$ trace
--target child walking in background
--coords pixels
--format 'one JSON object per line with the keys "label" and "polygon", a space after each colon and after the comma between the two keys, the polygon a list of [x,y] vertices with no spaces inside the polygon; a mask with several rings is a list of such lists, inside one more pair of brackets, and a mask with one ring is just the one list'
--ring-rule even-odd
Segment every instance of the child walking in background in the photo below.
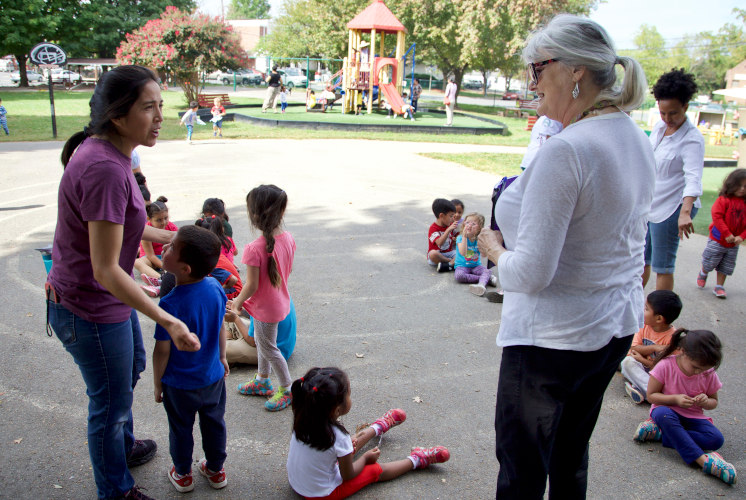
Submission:
{"label": "child walking in background", "polygon": [[[161,256],[163,245],[159,243],[146,241],[142,240],[140,247],[140,256],[135,262],[135,267],[142,276],[142,279],[150,286],[155,286],[154,284],[161,276],[162,263]],[[169,212],[166,203],[168,199],[161,195],[158,199],[147,206],[147,221],[146,225],[170,231],[178,231],[178,227],[169,220]],[[152,291],[144,285],[143,290],[154,298],[159,293],[152,294]],[[146,277],[155,279],[156,281],[146,279]]]}
{"label": "child walking in background", "polygon": [[679,316],[682,308],[682,303],[678,295],[672,291],[666,290],[657,290],[652,292],[647,296],[644,308],[644,326],[634,335],[629,353],[621,362],[621,371],[625,379],[625,391],[635,404],[641,404],[645,399],[647,392],[649,377],[649,370],[653,367],[661,352],[665,350],[670,343],[675,330],[672,324]]}
{"label": "child walking in background", "polygon": [[461,234],[456,239],[457,254],[455,260],[455,278],[458,283],[470,283],[469,290],[472,294],[479,296],[485,295],[487,285],[497,286],[497,278],[492,275],[491,271],[481,264],[481,255],[477,245],[477,238],[485,223],[485,218],[481,214],[471,213],[465,217],[461,227]]}
{"label": "child walking in background", "polygon": [[[711,331],[678,329],[674,334],[671,343],[661,354],[650,373],[647,396],[652,405],[649,419],[639,425],[633,438],[637,442],[662,441],[663,446],[676,449],[687,464],[697,464],[704,472],[717,477],[728,484],[735,484],[738,474],[733,465],[725,461],[720,454],[715,453],[724,443],[723,435],[714,425],[711,418],[704,416],[704,410],[714,410],[718,404],[718,392],[722,385],[715,371],[719,367],[722,357],[721,341]],[[677,349],[681,349],[681,354],[669,356]],[[703,450],[712,450],[709,454]]]}
{"label": "child walking in background", "polygon": [[[238,391],[245,395],[272,396],[265,404],[265,408],[270,411],[279,411],[289,406],[292,400],[290,385],[292,381],[286,361],[277,345],[278,323],[287,317],[290,310],[290,298],[286,282],[291,272],[296,246],[292,235],[281,227],[287,203],[287,193],[274,185],[260,185],[249,192],[246,198],[250,225],[262,232],[261,236],[245,247],[242,262],[247,265],[247,276],[242,291],[234,301],[232,307],[236,313],[240,313],[242,305],[253,318],[258,358],[258,372],[251,381],[238,386]],[[279,379],[279,387],[274,390],[269,378],[272,369]]]}
{"label": "child walking in background", "polygon": [[740,168],[730,173],[725,180],[719,194],[711,209],[712,222],[709,228],[709,238],[702,257],[702,268],[696,280],[698,288],[704,288],[708,273],[715,269],[717,273],[716,285],[713,292],[718,298],[725,299],[727,295],[724,288],[726,277],[732,275],[734,270],[739,247],[746,237],[746,169]]}
{"label": "child walking in background", "polygon": [[214,215],[219,216],[222,220],[225,233],[227,236],[232,238],[233,234],[232,227],[229,223],[229,217],[225,210],[225,204],[223,200],[218,198],[209,198],[204,201],[202,209],[202,218],[209,218]]}
{"label": "child walking in background", "polygon": [[177,491],[184,493],[195,489],[192,477],[193,427],[195,415],[199,414],[202,445],[206,457],[199,462],[199,471],[214,489],[226,487],[227,481],[223,465],[226,458],[226,427],[224,418],[226,401],[225,378],[230,373],[226,357],[226,343],[223,320],[227,299],[219,284],[214,279],[204,279],[218,260],[220,243],[216,236],[204,229],[194,226],[186,226],[179,230],[173,242],[164,246],[163,267],[176,277],[176,286],[170,294],[161,300],[160,307],[185,323],[187,327],[199,337],[200,349],[195,352],[180,351],[172,344],[168,332],[158,324],[155,330],[156,342],[153,353],[154,393],[156,403],[163,403],[168,417],[170,453],[173,463],[168,473],[168,478]]}
{"label": "child walking in background", "polygon": [[288,102],[287,99],[290,92],[289,91],[284,85],[281,85],[280,95],[281,111],[284,114],[286,110]]}
{"label": "child walking in background", "polygon": [[222,128],[223,118],[226,114],[225,108],[222,105],[222,101],[218,96],[214,100],[214,105],[211,109],[212,118],[211,120],[213,123],[213,136],[219,135],[222,139]]}
{"label": "child walking in background", "polygon": [[187,130],[187,136],[186,141],[191,144],[192,140],[193,128],[195,123],[202,125],[205,123],[201,121],[197,113],[199,106],[197,101],[191,101],[189,107],[189,109],[185,112],[180,121],[180,125],[185,125]]}
{"label": "child walking in background", "polygon": [[339,421],[340,417],[346,415],[351,409],[350,381],[347,375],[336,367],[313,368],[292,384],[294,422],[287,462],[288,480],[294,491],[305,498],[324,499],[341,499],[349,497],[366,486],[375,482],[391,480],[415,469],[423,469],[432,464],[447,462],[450,457],[448,449],[442,446],[427,448],[414,447],[408,457],[394,462],[377,463],[381,453],[378,447],[372,448],[355,461],[354,454],[373,438],[379,436],[405,421],[406,415],[402,409],[391,409],[372,424],[352,437]]}
{"label": "child walking in background", "polygon": [[9,130],[7,124],[7,112],[6,108],[2,105],[2,100],[0,97],[0,125],[3,129],[7,136],[8,134],[9,136]]}

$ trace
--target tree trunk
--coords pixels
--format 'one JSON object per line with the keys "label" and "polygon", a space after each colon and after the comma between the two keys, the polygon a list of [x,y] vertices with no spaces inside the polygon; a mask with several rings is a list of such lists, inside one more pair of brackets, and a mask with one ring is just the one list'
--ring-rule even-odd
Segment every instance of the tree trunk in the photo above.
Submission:
{"label": "tree trunk", "polygon": [[488,71],[486,70],[480,70],[480,73],[482,73],[483,79],[483,96],[486,96],[487,94],[487,75]]}
{"label": "tree trunk", "polygon": [[512,78],[509,76],[505,76],[505,92],[508,92]]}
{"label": "tree trunk", "polygon": [[15,57],[18,63],[19,67],[19,72],[20,78],[19,83],[19,87],[29,87],[26,64],[27,58],[27,54],[15,54]]}

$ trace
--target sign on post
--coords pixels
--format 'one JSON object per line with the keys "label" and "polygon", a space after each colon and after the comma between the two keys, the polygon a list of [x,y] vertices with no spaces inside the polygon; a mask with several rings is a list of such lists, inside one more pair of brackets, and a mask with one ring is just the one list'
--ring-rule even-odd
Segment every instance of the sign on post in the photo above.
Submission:
{"label": "sign on post", "polygon": [[[34,63],[40,66],[45,66],[48,68],[62,66],[66,64],[67,60],[66,54],[61,47],[55,44],[47,42],[42,42],[33,47],[29,54],[29,59]],[[56,119],[54,101],[54,95],[51,71],[48,71],[48,83],[52,124],[53,137],[57,139]]]}

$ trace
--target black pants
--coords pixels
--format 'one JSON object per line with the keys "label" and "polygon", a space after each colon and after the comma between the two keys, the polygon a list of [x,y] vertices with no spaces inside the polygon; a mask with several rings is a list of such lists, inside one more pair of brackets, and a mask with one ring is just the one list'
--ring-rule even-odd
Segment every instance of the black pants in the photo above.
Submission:
{"label": "black pants", "polygon": [[192,390],[179,389],[163,384],[163,403],[169,420],[169,436],[170,452],[176,472],[180,474],[187,474],[191,472],[192,457],[194,441],[193,436],[193,427],[196,414],[200,417],[199,425],[202,436],[202,445],[207,462],[207,468],[212,471],[221,471],[227,455],[226,450],[227,433],[224,419],[226,400],[225,378],[208,386]]}
{"label": "black pants", "polygon": [[620,338],[615,338],[600,350],[589,352],[557,350],[528,346],[512,346],[503,348],[498,387],[495,425],[496,433],[496,455],[500,465],[497,482],[496,499],[542,500],[549,476],[549,500],[584,499],[586,494],[588,461],[588,443],[599,414],[604,393],[620,362],[630,348],[632,336]]}

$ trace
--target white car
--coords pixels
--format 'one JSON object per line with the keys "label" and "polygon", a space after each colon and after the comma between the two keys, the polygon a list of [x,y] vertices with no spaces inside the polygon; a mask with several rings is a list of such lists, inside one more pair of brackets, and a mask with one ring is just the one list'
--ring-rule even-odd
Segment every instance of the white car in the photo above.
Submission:
{"label": "white car", "polygon": [[[43,82],[43,76],[37,72],[27,70],[27,78],[29,83],[34,82]],[[16,71],[11,73],[11,81],[14,83],[20,83],[20,71]]]}
{"label": "white car", "polygon": [[80,83],[83,77],[78,73],[68,70],[58,70],[52,72],[52,83],[64,83],[68,82],[73,83]]}
{"label": "white car", "polygon": [[303,74],[300,69],[296,68],[286,68],[277,71],[281,76],[281,83],[291,90],[295,87],[306,87],[307,83],[307,78]]}

